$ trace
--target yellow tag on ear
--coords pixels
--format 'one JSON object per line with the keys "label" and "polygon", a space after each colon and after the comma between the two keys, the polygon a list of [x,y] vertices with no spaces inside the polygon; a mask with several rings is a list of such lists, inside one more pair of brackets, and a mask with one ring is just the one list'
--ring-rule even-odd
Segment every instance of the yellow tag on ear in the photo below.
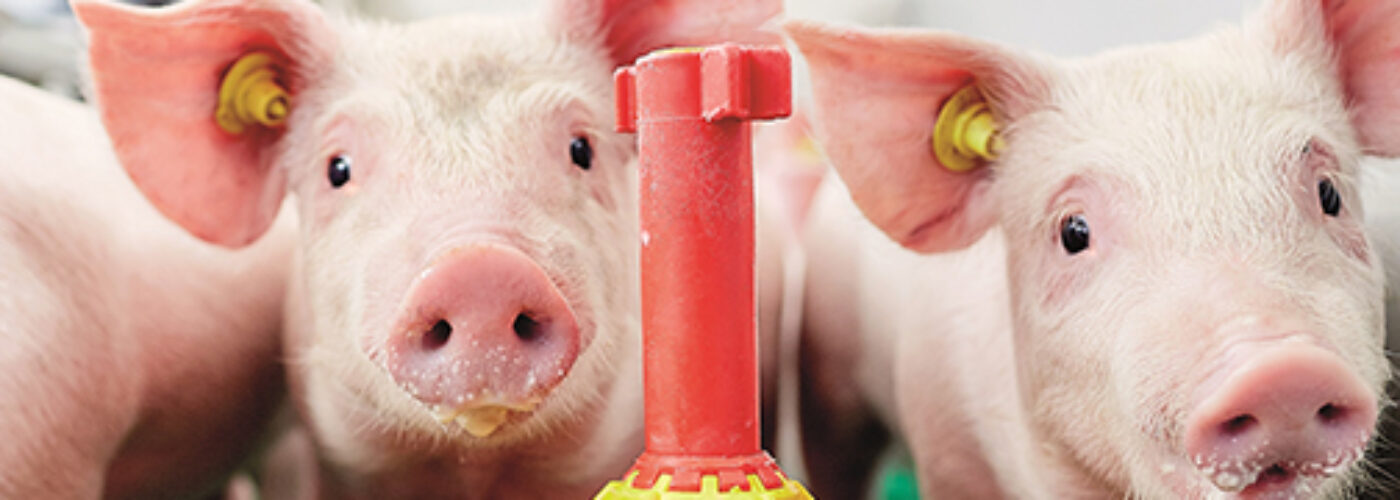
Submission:
{"label": "yellow tag on ear", "polygon": [[272,66],[273,58],[265,52],[253,52],[243,56],[235,62],[225,75],[221,84],[215,118],[220,127],[231,134],[242,134],[248,126],[260,125],[271,128],[281,126],[285,121],[290,107],[288,93],[275,82],[277,75]]}
{"label": "yellow tag on ear", "polygon": [[940,110],[932,137],[932,147],[938,162],[951,171],[966,171],[974,169],[984,161],[994,160],[1003,146],[995,120],[985,100],[975,85],[968,85],[954,93],[944,104]]}

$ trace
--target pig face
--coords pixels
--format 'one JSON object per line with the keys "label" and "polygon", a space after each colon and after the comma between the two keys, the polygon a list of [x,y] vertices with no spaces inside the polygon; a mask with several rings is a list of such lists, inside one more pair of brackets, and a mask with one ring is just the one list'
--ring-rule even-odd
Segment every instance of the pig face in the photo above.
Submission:
{"label": "pig face", "polygon": [[[1361,457],[1388,371],[1381,351],[1383,283],[1363,230],[1357,189],[1359,149],[1337,86],[1326,66],[1275,55],[1271,47],[1239,31],[1177,46],[1111,55],[1061,70],[1047,97],[1052,104],[1017,121],[993,189],[1006,238],[1018,356],[1027,401],[1040,434],[1079,458],[1094,475],[1154,496],[1236,490],[1251,484],[1292,480],[1301,490]],[[1266,441],[1285,441],[1274,432],[1315,431],[1333,441],[1320,456],[1306,450],[1267,449]],[[1264,394],[1310,406],[1310,420],[1295,424],[1296,408],[1272,408],[1245,400]],[[1214,441],[1257,438],[1259,450],[1233,450]],[[1317,364],[1315,380],[1294,379],[1289,372]],[[1289,383],[1327,385],[1315,389],[1283,387]],[[1220,50],[1237,58],[1205,57]]]}
{"label": "pig face", "polygon": [[[1153,497],[1198,497],[1252,492],[1283,497],[1342,490],[1371,434],[1388,369],[1382,351],[1382,274],[1361,226],[1357,163],[1363,153],[1399,154],[1400,130],[1378,114],[1397,99],[1387,78],[1398,63],[1378,58],[1389,36],[1400,31],[1400,8],[1371,1],[1337,5],[1299,0],[1276,2],[1250,24],[1179,44],[1121,50],[1081,61],[1053,61],[944,33],[842,31],[798,22],[787,27],[812,64],[819,136],[862,211],[900,244],[924,252],[958,250],[996,226],[1005,235],[1008,268],[1010,292],[1021,398],[1043,450],[1072,483]],[[939,165],[927,145],[937,111],[946,96],[968,83],[980,86],[1003,125],[1005,148],[996,161],[970,173],[952,173]],[[887,115],[884,125],[869,127],[868,113]]]}
{"label": "pig face", "polygon": [[[498,446],[548,434],[595,416],[614,380],[626,366],[635,366],[637,338],[635,173],[631,137],[612,132],[611,69],[655,47],[729,39],[756,40],[755,26],[776,12],[776,2],[745,3],[716,16],[688,16],[689,9],[715,8],[681,2],[557,2],[543,16],[515,19],[454,18],[394,26],[326,17],[310,3],[210,0],[150,12],[94,2],[78,2],[76,10],[91,34],[96,96],[119,156],[137,184],[163,213],[204,239],[236,247],[260,236],[284,192],[294,194],[302,226],[293,316],[295,360],[312,424],[333,435],[334,458],[372,457],[354,437],[379,432],[403,441]],[[291,112],[284,125],[231,134],[215,126],[213,111],[221,73],[251,48],[271,53],[279,81],[289,92]],[[150,32],[161,34],[162,44],[149,44]],[[179,142],[160,136],[180,131]]]}
{"label": "pig face", "polygon": [[[597,404],[610,381],[608,361],[628,356],[620,347],[636,342],[633,173],[629,138],[611,132],[609,67],[606,53],[549,36],[530,24],[484,23],[468,19],[399,27],[371,25],[350,26],[341,38],[344,54],[357,54],[356,61],[344,61],[301,95],[305,111],[290,125],[287,140],[303,146],[284,156],[289,185],[299,204],[304,246],[300,262],[313,323],[304,370],[369,397],[362,403],[385,413],[377,419],[406,422],[430,432],[442,432],[439,422],[449,423],[448,432],[503,438],[540,431],[506,423],[526,420],[537,426],[561,419],[562,413]],[[471,33],[462,43],[473,50],[442,54],[426,50],[437,40],[465,38],[453,33]]]}

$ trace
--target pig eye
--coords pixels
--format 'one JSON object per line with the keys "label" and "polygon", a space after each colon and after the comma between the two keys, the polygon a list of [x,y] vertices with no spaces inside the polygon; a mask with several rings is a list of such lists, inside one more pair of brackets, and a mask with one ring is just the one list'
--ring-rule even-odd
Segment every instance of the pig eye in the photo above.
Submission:
{"label": "pig eye", "polygon": [[333,188],[339,188],[348,182],[351,176],[351,164],[350,159],[346,156],[340,155],[336,155],[329,160],[328,167],[328,178],[330,183]]}
{"label": "pig eye", "polygon": [[1330,179],[1322,179],[1318,185],[1318,192],[1320,204],[1324,213],[1334,217],[1338,215],[1341,208],[1341,198],[1334,185]]}
{"label": "pig eye", "polygon": [[1068,254],[1073,255],[1083,251],[1089,247],[1090,241],[1090,227],[1082,214],[1075,214],[1067,217],[1061,222],[1060,237],[1061,243]]}
{"label": "pig eye", "polygon": [[569,147],[569,151],[572,162],[581,169],[586,170],[590,169],[593,158],[593,152],[590,144],[585,137],[580,136],[574,138]]}

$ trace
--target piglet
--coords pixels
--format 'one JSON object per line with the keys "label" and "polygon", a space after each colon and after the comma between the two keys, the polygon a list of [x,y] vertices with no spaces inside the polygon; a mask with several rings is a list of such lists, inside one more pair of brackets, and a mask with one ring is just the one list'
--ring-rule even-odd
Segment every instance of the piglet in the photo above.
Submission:
{"label": "piglet", "polygon": [[[817,471],[856,471],[836,453],[878,420],[909,444],[923,494],[940,498],[1302,498],[1343,496],[1358,484],[1389,371],[1383,352],[1383,273],[1364,229],[1357,164],[1365,155],[1400,156],[1400,2],[1273,0],[1244,24],[1178,43],[1127,48],[1085,59],[1056,60],[945,32],[855,29],[792,21],[785,28],[810,63],[820,141],[842,181],[824,187],[811,219],[806,325],[808,456]],[[929,145],[940,108],[954,93],[970,85],[981,91],[1000,130],[989,159],[969,171],[950,171]],[[816,494],[853,491],[813,484]]]}
{"label": "piglet", "polygon": [[286,393],[281,357],[282,297],[296,230],[290,218],[282,218],[258,244],[236,252],[198,241],[160,215],[125,176],[92,109],[0,77],[0,147],[6,157],[0,167],[0,343],[0,498],[203,498],[215,493],[265,436]]}
{"label": "piglet", "polygon": [[[781,7],[778,1],[558,0],[529,18],[453,17],[400,25],[328,17],[308,0],[196,0],[160,10],[140,10],[100,1],[75,1],[76,13],[91,35],[91,63],[97,102],[118,156],[136,183],[163,213],[199,237],[233,247],[258,239],[286,194],[294,199],[301,230],[287,304],[291,390],[319,457],[319,496],[351,498],[585,498],[624,473],[641,448],[640,338],[638,328],[636,175],[632,137],[614,132],[612,70],[639,55],[666,46],[767,39],[755,29]],[[284,121],[260,121],[233,135],[215,121],[222,74],[254,50],[268,55],[275,82],[286,92]]]}

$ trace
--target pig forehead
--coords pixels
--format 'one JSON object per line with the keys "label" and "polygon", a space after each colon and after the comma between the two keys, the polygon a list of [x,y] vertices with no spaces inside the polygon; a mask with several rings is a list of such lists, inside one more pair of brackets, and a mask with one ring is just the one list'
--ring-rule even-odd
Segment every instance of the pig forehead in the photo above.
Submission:
{"label": "pig forehead", "polygon": [[1196,40],[1117,51],[1071,65],[1059,81],[1052,101],[1062,125],[1077,128],[1082,136],[1103,138],[1139,151],[1168,150],[1197,150],[1229,155],[1253,149],[1269,149],[1281,142],[1297,142],[1310,136],[1349,130],[1341,90],[1326,58],[1278,51],[1267,42],[1233,29]]}
{"label": "pig forehead", "polygon": [[1280,54],[1236,34],[1186,43],[1133,49],[1066,64],[1056,73],[1049,105],[1013,124],[1013,138],[1000,174],[1004,202],[1012,223],[1027,226],[1055,223],[1056,202],[1068,183],[1085,177],[1102,196],[1098,221],[1108,216],[1124,222],[1122,229],[1133,233],[1163,231],[1181,238],[1175,243],[1191,245],[1196,235],[1220,245],[1238,238],[1284,242],[1292,238],[1289,231],[1303,222],[1295,197],[1313,182],[1300,158],[1302,149],[1311,139],[1323,142],[1337,158],[1335,175],[1345,184],[1355,180],[1357,149],[1342,98],[1325,59],[1314,60],[1294,54]]}
{"label": "pig forehead", "polygon": [[482,18],[465,16],[431,20],[405,25],[364,24],[352,26],[342,59],[351,81],[394,90],[413,104],[447,114],[469,113],[504,94],[540,93],[540,88],[554,86],[558,89],[546,93],[562,98],[573,98],[581,102],[605,103],[610,91],[610,67],[601,48],[568,42],[544,29],[533,18]]}
{"label": "pig forehead", "polygon": [[1113,53],[1067,65],[1057,77],[1049,106],[1018,123],[1018,148],[1042,156],[1038,182],[1054,186],[1043,177],[1065,178],[1100,171],[1143,189],[1238,189],[1249,186],[1277,185],[1293,177],[1279,175],[1296,166],[1297,152],[1312,139],[1322,141],[1346,157],[1355,146],[1340,90],[1328,73],[1326,60],[1315,61],[1292,54],[1279,54],[1234,32],[1187,43],[1140,48]]}

